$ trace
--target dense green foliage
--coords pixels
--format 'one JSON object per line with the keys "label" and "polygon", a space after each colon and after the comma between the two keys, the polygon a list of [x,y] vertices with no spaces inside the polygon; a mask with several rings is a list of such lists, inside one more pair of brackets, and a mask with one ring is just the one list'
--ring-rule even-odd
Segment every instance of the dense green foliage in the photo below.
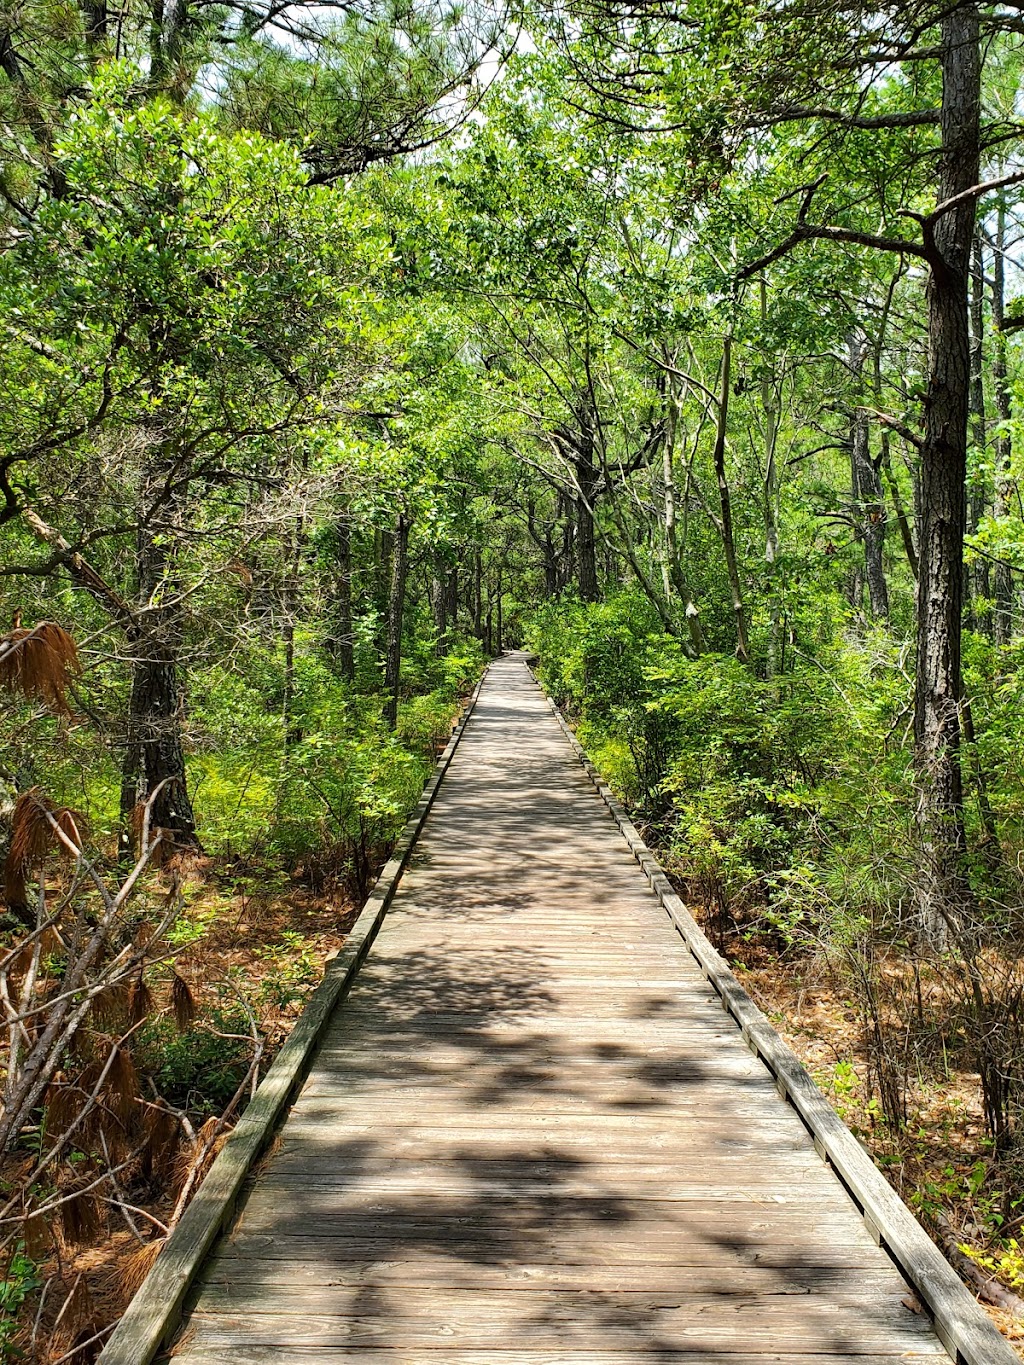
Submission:
{"label": "dense green foliage", "polygon": [[[904,1155],[915,1086],[974,1075],[993,1208],[1008,1223],[1021,1196],[1024,1027],[1024,673],[1019,262],[1020,21],[1008,7],[795,3],[646,5],[567,0],[504,15],[458,5],[107,6],[28,2],[0,16],[0,847],[5,864],[2,995],[10,1029],[0,1139],[31,1174],[24,1230],[116,1164],[93,1101],[122,1116],[139,1200],[172,1186],[171,1224],[384,859],[487,658],[511,645],[536,651],[540,675],[727,951],[832,963],[860,1019],[871,1120]],[[35,1256],[11,1221],[7,1316],[38,1288]],[[55,1042],[18,1027],[18,1010],[60,1019]],[[316,922],[261,924],[297,900]]]}

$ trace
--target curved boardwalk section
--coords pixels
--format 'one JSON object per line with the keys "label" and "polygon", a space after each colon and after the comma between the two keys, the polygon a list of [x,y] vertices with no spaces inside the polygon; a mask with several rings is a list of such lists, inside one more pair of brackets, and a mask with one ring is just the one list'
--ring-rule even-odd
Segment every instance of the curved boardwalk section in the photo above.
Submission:
{"label": "curved boardwalk section", "polygon": [[209,1265],[173,1355],[188,1365],[354,1362],[358,1365],[594,1365],[676,1361],[681,1365],[888,1365],[949,1359],[884,1253],[875,1246],[851,1201],[699,975],[522,662],[510,658],[493,666],[384,927],[347,1003],[338,1011],[276,1151],[255,1180],[237,1224]]}

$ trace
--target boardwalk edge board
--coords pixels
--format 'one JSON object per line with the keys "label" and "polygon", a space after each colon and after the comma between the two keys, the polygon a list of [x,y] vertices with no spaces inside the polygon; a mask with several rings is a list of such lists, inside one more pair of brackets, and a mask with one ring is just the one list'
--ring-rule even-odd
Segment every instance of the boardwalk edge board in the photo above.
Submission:
{"label": "boardwalk edge board", "polygon": [[179,1324],[184,1301],[215,1241],[232,1218],[239,1193],[256,1160],[268,1146],[284,1114],[308,1074],[318,1045],[335,1011],[350,990],[386,916],[410,856],[477,701],[486,673],[486,669],[453,729],[453,733],[356,922],[337,955],[326,964],[324,974],[252,1099],[118,1324],[98,1358],[97,1365],[149,1365]]}
{"label": "boardwalk edge board", "polygon": [[886,1252],[915,1291],[932,1320],[936,1334],[957,1365],[1020,1365],[1019,1357],[982,1308],[816,1085],[805,1067],[740,984],[723,957],[717,952],[673,889],[663,869],[590,759],[551,697],[546,699],[566,738],[618,826],[657,897],[677,929],[705,979],[717,994],[750,1048],[769,1069],[782,1096],[792,1105],[811,1135],[817,1152],[833,1169],[859,1209],[870,1234]]}

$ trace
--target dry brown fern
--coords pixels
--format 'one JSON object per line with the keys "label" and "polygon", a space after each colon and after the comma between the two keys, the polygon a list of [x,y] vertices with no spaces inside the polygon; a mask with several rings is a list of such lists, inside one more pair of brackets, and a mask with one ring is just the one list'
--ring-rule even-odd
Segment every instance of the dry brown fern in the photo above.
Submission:
{"label": "dry brown fern", "polygon": [[25,905],[27,897],[26,880],[33,867],[38,865],[55,843],[63,852],[65,847],[59,838],[58,830],[77,848],[81,847],[82,837],[79,827],[82,819],[69,809],[57,807],[43,792],[40,787],[34,786],[19,795],[12,814],[9,849],[4,866],[4,898],[12,908]]}
{"label": "dry brown fern", "polygon": [[129,1006],[129,986],[122,980],[117,980],[108,985],[93,998],[90,1010],[92,1020],[99,1029],[112,1030],[123,1023],[127,1017]]}
{"label": "dry brown fern", "polygon": [[140,1086],[139,1077],[131,1055],[124,1047],[118,1046],[108,1071],[104,1089],[104,1099],[109,1109],[124,1123],[128,1123],[135,1115],[136,1103],[140,1096]]}
{"label": "dry brown fern", "polygon": [[87,1187],[90,1183],[87,1177],[71,1177],[67,1179],[62,1177],[57,1184],[63,1201],[58,1206],[61,1228],[65,1241],[69,1247],[77,1247],[94,1240],[101,1226],[101,1204],[97,1196]]}
{"label": "dry brown fern", "polygon": [[56,712],[69,716],[67,692],[74,677],[80,673],[81,667],[76,644],[72,636],[56,623],[44,621],[30,629],[17,625],[7,634],[0,637],[0,688],[30,700],[38,700]]}
{"label": "dry brown fern", "polygon": [[141,1246],[117,1267],[117,1285],[126,1302],[135,1295],[155,1263],[164,1245],[164,1239],[160,1238],[152,1241]]}
{"label": "dry brown fern", "polygon": [[128,1021],[131,1026],[138,1025],[152,1013],[155,1004],[153,995],[140,968],[139,976],[133,980],[129,989],[128,1004]]}
{"label": "dry brown fern", "polygon": [[147,1112],[146,1129],[146,1141],[141,1154],[141,1169],[143,1177],[149,1179],[157,1175],[173,1174],[177,1163],[180,1145],[180,1125],[175,1115],[162,1107],[150,1107]]}
{"label": "dry brown fern", "polygon": [[186,1032],[193,1023],[196,1016],[196,1004],[190,988],[183,978],[175,972],[172,976],[171,1003],[176,1026],[179,1032]]}

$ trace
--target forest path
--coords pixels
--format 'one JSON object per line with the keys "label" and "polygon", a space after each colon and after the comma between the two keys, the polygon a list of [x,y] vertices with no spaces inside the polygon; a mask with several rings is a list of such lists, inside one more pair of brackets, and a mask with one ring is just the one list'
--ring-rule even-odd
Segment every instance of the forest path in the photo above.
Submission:
{"label": "forest path", "polygon": [[357,1362],[366,1365],[612,1365],[654,1361],[696,1365],[891,1365],[894,1360],[948,1361],[927,1320],[903,1304],[909,1292],[799,1121],[697,970],[521,659],[507,658],[492,666],[379,937],[346,1003],[337,1012],[276,1150],[252,1185],[241,1216],[207,1266],[173,1355],[178,1365]]}

